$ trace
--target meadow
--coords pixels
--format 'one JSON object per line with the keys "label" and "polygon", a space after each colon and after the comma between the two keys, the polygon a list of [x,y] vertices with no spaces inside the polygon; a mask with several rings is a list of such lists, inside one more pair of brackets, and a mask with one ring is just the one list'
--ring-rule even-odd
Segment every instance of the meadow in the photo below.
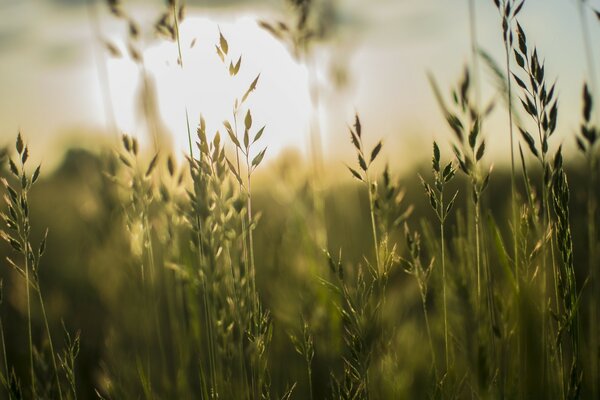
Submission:
{"label": "meadow", "polygon": [[[247,81],[231,101],[231,116],[210,132],[211,115],[191,115],[185,109],[187,152],[177,155],[160,137],[151,100],[143,103],[149,137],[120,132],[98,151],[68,148],[59,167],[48,175],[29,151],[37,146],[24,132],[16,132],[2,152],[2,207],[0,281],[0,398],[18,399],[600,399],[598,184],[599,103],[590,36],[584,21],[600,21],[600,14],[586,0],[576,0],[581,12],[589,78],[581,87],[577,132],[559,131],[557,122],[561,111],[559,80],[545,71],[544,51],[519,20],[531,0],[489,0],[498,13],[498,36],[504,46],[504,59],[495,60],[478,46],[476,32],[472,29],[469,62],[457,82],[444,82],[429,74],[431,90],[446,123],[445,142],[425,143],[431,150],[430,160],[401,175],[386,165],[386,155],[394,152],[361,118],[360,109],[347,124],[347,139],[353,148],[341,173],[332,167],[321,147],[319,126],[311,128],[311,153],[307,160],[290,150],[265,162],[271,131],[257,122],[251,99],[261,88],[261,74]],[[291,47],[308,65],[312,43],[325,33],[313,0],[288,0],[293,17],[290,21],[260,20],[261,27]],[[138,22],[121,1],[110,0],[103,4],[114,19],[128,27],[127,55],[107,41],[106,56],[127,56],[145,75]],[[177,45],[179,68],[187,67],[178,27],[186,17],[183,1],[169,0],[154,27],[156,35]],[[505,119],[504,140],[509,143],[505,166],[492,168],[488,134],[492,112]],[[232,80],[245,68],[243,55],[233,54],[226,32],[217,31],[212,48]],[[484,71],[497,82],[499,96],[486,103],[481,89]],[[472,25],[476,19],[474,0],[469,1]],[[562,151],[568,141],[575,150]]]}

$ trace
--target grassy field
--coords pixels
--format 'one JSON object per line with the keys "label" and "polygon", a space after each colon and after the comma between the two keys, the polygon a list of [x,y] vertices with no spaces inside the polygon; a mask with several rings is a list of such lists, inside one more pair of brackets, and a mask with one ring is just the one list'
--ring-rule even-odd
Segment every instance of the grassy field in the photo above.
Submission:
{"label": "grassy field", "polygon": [[[0,274],[0,397],[10,399],[458,399],[599,399],[598,276],[598,109],[594,79],[582,84],[580,123],[577,133],[557,131],[560,93],[556,78],[546,73],[543,52],[519,22],[525,0],[494,0],[506,59],[495,61],[480,50],[473,30],[471,61],[457,83],[442,83],[430,76],[432,89],[447,123],[446,143],[431,143],[431,161],[400,177],[384,165],[385,144],[360,120],[360,111],[348,125],[347,137],[353,146],[343,178],[331,172],[326,155],[321,154],[317,128],[312,133],[313,151],[309,162],[291,151],[264,163],[270,132],[255,123],[249,101],[260,88],[260,74],[232,101],[232,115],[217,133],[207,131],[205,122],[212,116],[187,116],[189,151],[184,159],[161,150],[157,135],[146,148],[135,134],[119,136],[118,141],[95,152],[77,148],[68,149],[59,168],[46,176],[28,151],[36,146],[20,133],[2,153],[2,235]],[[263,22],[263,27],[306,55],[319,30],[309,1],[294,0],[296,19],[291,25]],[[506,117],[509,167],[492,170],[486,134],[493,105]],[[184,15],[180,2],[172,0],[154,29],[179,46],[179,25]],[[129,26],[131,58],[142,66],[134,17],[126,14],[117,0],[107,2],[115,18]],[[503,90],[492,106],[480,100],[480,72],[486,64]],[[233,79],[245,65],[229,53],[229,40],[219,32],[215,52]],[[578,151],[562,153],[562,142],[576,142]],[[580,1],[582,16],[595,13],[587,2]],[[150,128],[154,117],[149,110],[145,117]],[[186,65],[179,47],[179,65]]]}

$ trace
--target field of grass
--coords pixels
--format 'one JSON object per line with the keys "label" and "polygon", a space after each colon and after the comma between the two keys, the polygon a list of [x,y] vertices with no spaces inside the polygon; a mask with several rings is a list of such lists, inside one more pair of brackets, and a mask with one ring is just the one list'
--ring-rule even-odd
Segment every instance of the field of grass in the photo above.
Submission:
{"label": "field of grass", "polygon": [[[0,284],[0,398],[15,399],[574,399],[600,399],[598,251],[598,106],[595,79],[582,84],[580,126],[576,133],[557,131],[560,92],[556,78],[546,73],[543,53],[519,21],[526,0],[492,0],[498,11],[498,34],[505,46],[505,59],[495,61],[479,48],[474,29],[469,65],[456,83],[443,83],[430,75],[431,86],[447,125],[446,143],[431,143],[431,161],[400,177],[384,164],[385,145],[357,114],[347,127],[354,154],[348,154],[345,177],[332,176],[326,155],[321,154],[318,129],[313,128],[310,162],[289,151],[266,163],[270,131],[255,122],[249,100],[260,87],[260,74],[232,102],[232,114],[216,134],[206,129],[210,116],[181,115],[187,119],[189,150],[184,158],[162,151],[157,135],[145,147],[135,133],[120,135],[113,145],[94,152],[77,148],[68,149],[59,168],[46,176],[28,151],[37,145],[19,132],[3,152]],[[481,100],[481,71],[491,69],[502,91],[494,105],[505,115],[508,168],[492,169],[487,141],[488,120],[493,107]],[[320,32],[310,0],[290,0],[297,16],[291,25],[262,21],[263,27],[308,58],[311,42]],[[178,45],[183,4],[170,0],[154,29]],[[126,14],[118,0],[107,1],[114,18],[129,25],[131,58],[143,68],[134,16]],[[244,65],[230,53],[227,36],[218,32],[215,51],[234,80]],[[587,1],[579,0],[583,20],[595,12]],[[562,142],[576,142],[577,151],[563,153]],[[471,24],[475,24],[474,0],[470,0]],[[594,72],[592,54],[587,51],[589,70]],[[147,111],[147,125],[152,127],[154,115]],[[179,45],[179,66],[186,67]],[[591,41],[584,26],[584,41]]]}

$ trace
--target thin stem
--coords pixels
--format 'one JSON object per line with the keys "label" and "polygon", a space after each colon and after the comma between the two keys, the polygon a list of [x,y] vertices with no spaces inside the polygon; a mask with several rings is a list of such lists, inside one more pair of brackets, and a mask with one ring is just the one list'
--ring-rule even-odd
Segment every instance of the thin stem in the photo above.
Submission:
{"label": "thin stem", "polygon": [[[203,281],[203,299],[205,310],[205,321],[207,325],[208,346],[211,382],[212,387],[210,393],[210,397],[218,396],[217,390],[216,367],[216,359],[214,353],[214,340],[213,336],[211,307],[209,307],[209,296],[207,292],[206,275]],[[182,50],[180,36],[180,28],[177,7],[177,1],[172,1],[172,9],[174,20],[176,41],[177,45],[179,64],[183,73],[184,70],[184,60],[182,54]],[[190,160],[193,160],[193,154],[192,139],[188,109],[185,105],[185,113],[188,142],[188,148]],[[197,235],[199,251],[199,266],[201,269],[203,262],[203,248],[201,235],[199,231]],[[202,226],[199,216],[196,217],[199,230]]]}
{"label": "thin stem", "polygon": [[[148,218],[147,206],[146,204],[144,212],[143,220],[147,246],[147,256],[149,264],[150,274],[150,285],[147,285],[147,294],[149,295],[151,290],[153,290],[156,286],[155,280],[156,270],[154,251],[154,247],[152,239],[150,222]],[[154,319],[155,329],[159,346],[162,362],[163,365],[167,365],[165,348],[164,348],[162,336],[162,331],[157,308],[157,303],[149,299]],[[150,377],[148,377],[148,378],[150,382]]]}
{"label": "thin stem", "polygon": [[5,371],[5,376],[8,380],[9,375],[9,371],[7,357],[6,347],[5,343],[4,328],[2,319],[0,316],[0,339],[2,348],[3,360],[3,364]]}
{"label": "thin stem", "polygon": [[597,359],[598,339],[597,335],[598,329],[598,306],[597,302],[598,284],[597,279],[596,244],[596,204],[594,196],[594,191],[596,179],[595,172],[596,165],[593,151],[593,147],[589,152],[588,156],[589,174],[589,183],[587,197],[588,227],[588,262],[589,274],[591,282],[591,293],[592,293],[590,305],[590,345],[591,367],[592,398],[598,398],[598,357]]}
{"label": "thin stem", "polygon": [[[469,22],[472,58],[472,72],[475,91],[475,110],[478,116],[479,114],[479,110],[481,94],[481,89],[479,79],[479,62],[478,51],[477,32],[476,19],[475,0],[469,0]],[[481,252],[479,240],[479,217],[477,208],[479,204],[475,204],[475,222],[476,259],[477,279],[478,301],[479,305],[481,301]],[[481,118],[477,118],[475,122],[478,126],[478,130],[481,131]]]}
{"label": "thin stem", "polygon": [[[508,92],[507,95],[509,131],[511,172],[510,176],[511,182],[511,203],[512,221],[513,243],[513,250],[514,270],[516,286],[516,295],[518,300],[520,297],[520,277],[519,254],[518,244],[519,226],[516,182],[515,163],[513,111],[512,96],[511,62],[509,44],[505,37],[504,44],[507,87]],[[517,358],[520,372],[524,369],[521,356],[521,338],[519,333],[520,325],[516,323],[517,351]],[[519,397],[522,398],[523,394],[521,391],[523,385],[519,385]],[[517,305],[517,316],[521,311],[521,307]],[[516,303],[519,304],[520,300]]]}
{"label": "thin stem", "polygon": [[[252,279],[248,247],[248,239],[249,235],[247,233],[249,229],[246,225],[246,218],[242,215],[240,215],[242,234],[242,249],[244,262],[245,276]],[[237,117],[238,109],[234,106],[232,113],[234,125],[234,133],[237,139],[238,135],[238,124]],[[241,175],[240,150],[238,146],[235,146],[236,150],[236,165],[238,173]],[[248,288],[246,295],[249,300],[252,301],[252,305],[253,315],[255,315],[255,305],[253,299],[253,293],[250,293],[250,290],[253,290],[254,286],[252,288]],[[255,392],[254,388],[255,386],[255,377],[252,372],[251,379],[251,385],[252,389],[248,391],[249,400]],[[244,190],[244,188],[241,182],[239,182],[239,189],[241,194]],[[248,163],[248,157],[246,154],[246,163]],[[242,350],[243,344],[241,341],[240,347]],[[245,372],[245,363],[243,363],[244,367]],[[252,324],[253,327],[256,324]]]}
{"label": "thin stem", "polygon": [[477,207],[478,209],[478,201],[475,205],[475,212],[474,210],[475,218],[475,233],[476,255],[476,263],[477,285],[478,307],[482,306],[481,305],[481,281],[480,254],[479,231],[479,217]]}
{"label": "thin stem", "polygon": [[371,225],[373,237],[374,245],[375,256],[376,260],[377,270],[381,277],[383,274],[383,267],[381,264],[379,254],[379,245],[376,224],[375,217],[374,202],[372,190],[372,185],[367,169],[366,174],[367,180],[369,201],[370,211]]}
{"label": "thin stem", "polygon": [[210,297],[208,293],[208,289],[206,283],[206,274],[203,280],[203,300],[204,306],[205,322],[207,326],[208,346],[209,360],[210,366],[211,386],[212,384],[211,393],[211,397],[218,398],[218,393],[216,373],[216,358],[214,352],[215,347],[214,344],[213,321],[210,304]]}
{"label": "thin stem", "polygon": [[[248,276],[250,265],[248,253],[247,235],[246,220],[242,214],[241,218],[242,230],[242,249],[246,272],[246,276]],[[235,107],[232,112],[234,125],[234,133],[237,139],[238,135],[238,128],[237,113],[238,111]],[[238,174],[241,174],[240,149],[236,146],[236,164]],[[244,190],[242,183],[240,181],[239,186],[240,193]]]}
{"label": "thin stem", "polygon": [[248,150],[245,155],[246,156],[247,178],[247,208],[248,216],[247,214],[248,222],[248,245],[250,264],[250,271],[252,283],[252,287],[254,298],[254,311],[258,311],[258,295],[256,291],[256,276],[254,255],[253,242],[252,215],[251,186],[251,182],[252,166],[250,163]]}
{"label": "thin stem", "polygon": [[440,230],[441,251],[442,273],[443,306],[444,322],[444,334],[445,356],[446,374],[449,370],[449,356],[448,333],[447,304],[447,281],[446,277],[445,242],[445,221],[446,217],[443,199],[443,190],[440,194],[440,205],[441,209]]}
{"label": "thin stem", "polygon": [[37,289],[38,297],[41,309],[49,345],[54,372],[54,374],[59,394],[59,399],[63,399],[61,386],[58,374],[58,369],[56,361],[56,357],[55,353],[47,316],[45,308],[40,285],[39,280],[37,280]]}
{"label": "thin stem", "polygon": [[422,305],[427,334],[432,358],[432,363],[434,368],[434,372],[437,382],[439,379],[439,375],[437,367],[437,363],[436,359],[435,352],[431,330],[429,320],[426,301],[426,295],[423,288],[420,282],[419,283],[421,294]]}
{"label": "thin stem", "polygon": [[517,292],[518,294],[520,286],[519,269],[519,262],[518,239],[517,231],[518,227],[518,213],[516,180],[514,148],[514,127],[513,120],[512,97],[512,81],[510,77],[511,72],[510,59],[509,45],[505,40],[505,52],[508,95],[508,109],[509,125],[510,147],[511,171],[511,196],[513,231],[513,251],[515,274]]}
{"label": "thin stem", "polygon": [[[32,328],[31,308],[30,287],[31,283],[29,273],[30,268],[28,258],[29,257],[25,256],[25,274],[26,288],[27,308],[28,330],[28,334],[30,366],[30,373],[32,389],[32,397],[36,399],[35,376],[34,370],[33,351]],[[27,241],[22,238],[22,244],[24,249],[27,249]]]}
{"label": "thin stem", "polygon": [[[550,227],[549,198],[548,187],[546,183],[546,169],[547,165],[546,156],[543,147],[544,140],[546,136],[542,129],[540,114],[543,111],[538,103],[538,96],[531,92],[536,112],[535,116],[532,116],[536,124],[541,153],[541,157],[538,157],[542,172],[541,184],[542,198],[541,209],[542,213],[541,234],[542,276],[542,300],[541,304],[542,310],[542,343],[545,359],[543,365],[542,377],[543,381],[543,386],[546,387],[549,382],[549,363],[547,330],[548,316],[548,308],[546,303],[548,298],[547,277],[547,252],[546,235]],[[534,76],[532,70],[529,60],[526,56],[526,71],[529,76]],[[558,306],[558,295],[556,292],[557,300],[557,308]]]}
{"label": "thin stem", "polygon": [[308,379],[309,391],[309,399],[312,400],[314,399],[313,392],[312,372],[311,366],[311,362],[309,358],[308,357],[306,358],[307,368]]}
{"label": "thin stem", "polygon": [[[252,294],[252,315],[258,320],[252,321],[253,333],[256,339],[258,335],[258,324],[262,316],[256,286],[256,275],[254,255],[253,240],[252,218],[251,183],[252,166],[250,163],[249,154],[249,150],[247,147],[245,154],[247,173],[247,217],[248,249],[250,264],[250,275]],[[259,396],[262,389],[262,382],[260,369],[253,372],[252,379],[253,392],[255,397]],[[256,360],[256,367],[260,368],[259,364],[259,360]]]}
{"label": "thin stem", "polygon": [[[546,199],[547,195],[546,187],[543,175],[542,177],[542,205],[543,209],[542,214],[541,234],[542,278],[542,301],[541,305],[542,309],[542,342],[545,361],[542,365],[543,365],[542,377],[543,381],[543,386],[547,388],[547,364],[548,360],[547,349],[547,334],[546,330],[547,320],[547,307],[546,303],[547,293],[547,273],[546,269],[547,265],[546,258],[546,237],[547,227],[546,216],[547,214],[545,210],[547,205]],[[544,171],[545,161],[542,161],[542,175],[546,173]]]}

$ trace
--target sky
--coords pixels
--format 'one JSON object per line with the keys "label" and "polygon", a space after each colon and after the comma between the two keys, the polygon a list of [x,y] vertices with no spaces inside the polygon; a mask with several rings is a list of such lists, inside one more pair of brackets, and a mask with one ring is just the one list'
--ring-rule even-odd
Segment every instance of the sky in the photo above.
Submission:
{"label": "sky", "polygon": [[[341,0],[330,2],[336,33],[314,49],[310,64],[295,57],[287,46],[257,25],[257,20],[276,21],[291,17],[282,0],[244,1],[190,1],[182,30],[184,69],[178,67],[176,45],[155,39],[143,29],[145,66],[157,91],[157,101],[164,127],[170,132],[176,151],[183,152],[187,146],[186,109],[193,129],[203,113],[210,131],[223,130],[221,121],[230,117],[234,100],[260,72],[260,81],[249,103],[256,126],[267,125],[262,141],[269,146],[268,157],[273,157],[289,146],[307,154],[313,110],[309,87],[318,88],[319,116],[324,151],[330,159],[346,161],[353,155],[346,128],[356,111],[361,115],[367,142],[383,138],[385,157],[393,164],[408,165],[407,161],[427,157],[431,138],[446,143],[450,137],[427,80],[427,72],[432,73],[444,91],[456,83],[470,58],[470,45],[467,0]],[[126,28],[109,15],[103,2],[97,4],[83,0],[0,0],[0,142],[11,142],[19,129],[36,145],[31,150],[44,160],[53,149],[59,149],[76,136],[81,143],[90,135],[114,140],[113,114],[118,131],[148,139],[144,119],[136,100],[140,89],[140,68],[127,57],[111,58],[94,35],[93,15],[97,15],[101,36],[126,53]],[[576,0],[528,0],[520,20],[546,61],[546,76],[557,78],[560,97],[559,141],[572,148],[572,135],[578,125],[582,82],[587,73]],[[498,13],[491,0],[476,0],[478,44],[500,62],[503,58]],[[506,112],[499,107],[491,117],[486,134],[495,163],[505,163],[508,148]],[[162,10],[163,1],[132,1],[124,2],[142,27],[149,27]],[[234,61],[241,53],[243,62],[240,74],[232,79],[214,52],[220,30],[227,38]],[[484,99],[494,96],[489,73],[482,67],[479,74]],[[600,23],[591,14],[587,15],[593,41],[600,36]],[[346,85],[334,85],[331,71],[344,71]],[[104,100],[108,92],[109,108]]]}

